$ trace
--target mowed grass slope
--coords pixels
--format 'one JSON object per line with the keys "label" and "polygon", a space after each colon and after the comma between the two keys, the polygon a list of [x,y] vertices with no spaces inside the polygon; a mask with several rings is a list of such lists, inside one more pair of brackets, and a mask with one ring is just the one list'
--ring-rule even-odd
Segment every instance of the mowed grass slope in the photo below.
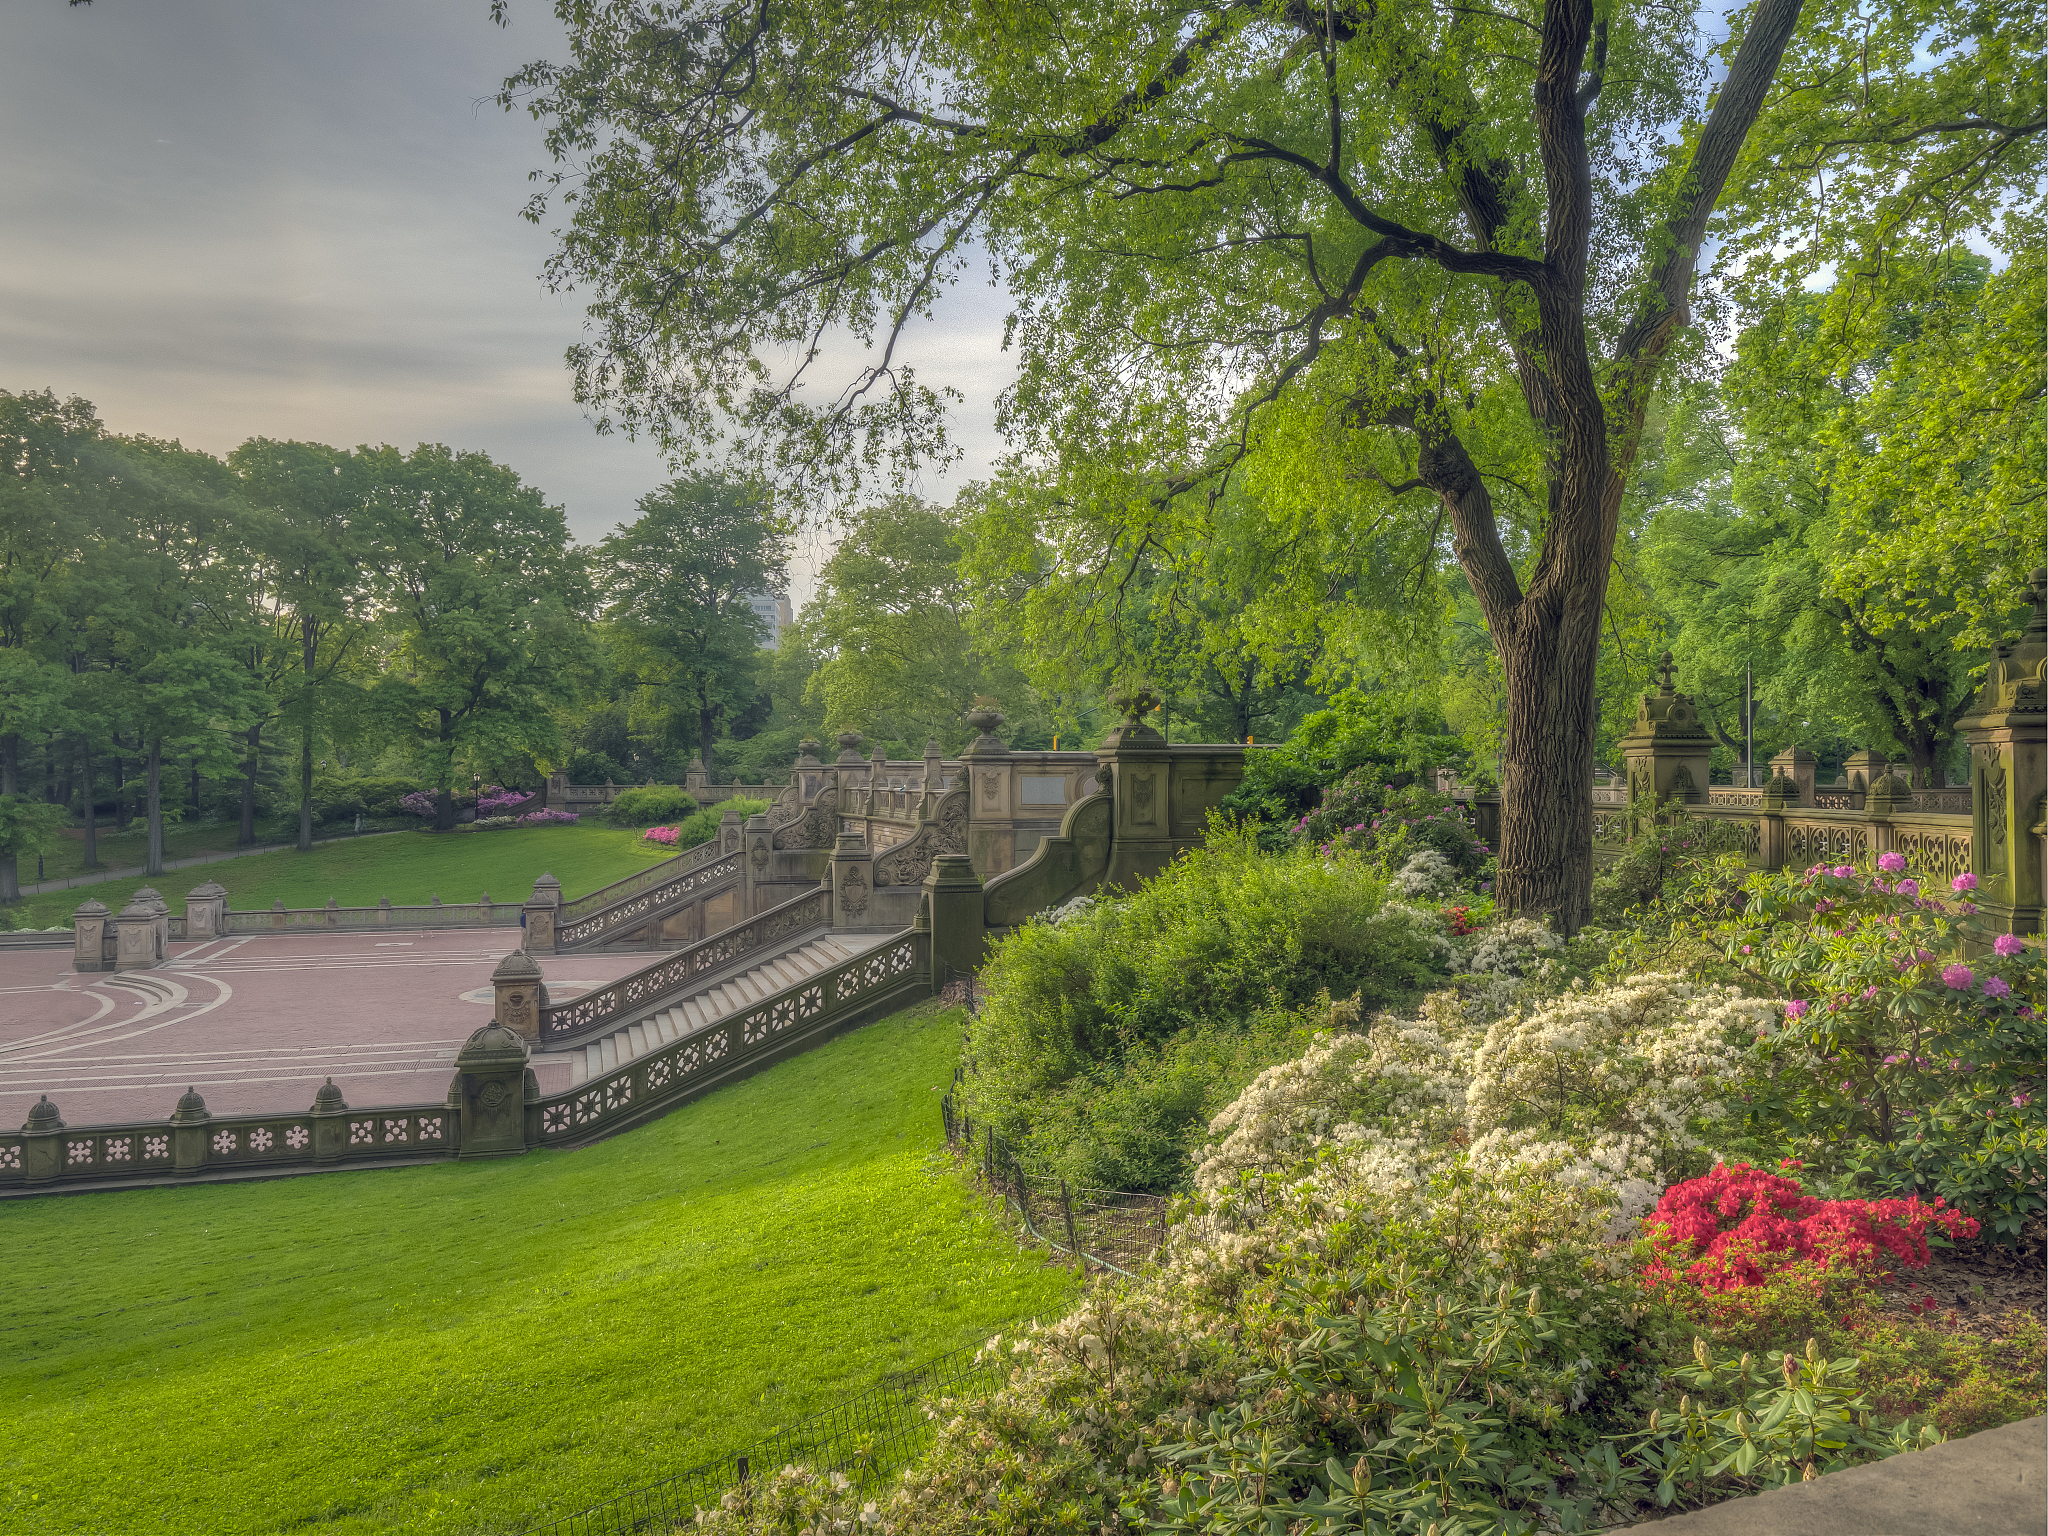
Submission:
{"label": "mowed grass slope", "polygon": [[321,907],[332,897],[344,906],[374,905],[385,895],[396,905],[424,903],[437,894],[446,903],[470,903],[486,892],[495,903],[523,903],[540,873],[553,872],[570,899],[622,878],[655,861],[675,856],[674,850],[645,842],[639,830],[580,823],[574,825],[435,835],[413,831],[317,844],[310,851],[284,850],[172,871],[150,880],[134,876],[32,896],[8,911],[20,926],[39,928],[65,923],[80,904],[92,897],[117,910],[137,887],[148,883],[161,890],[176,912],[182,912],[186,891],[210,879],[227,888],[231,910],[257,910],[283,899],[287,907]]}
{"label": "mowed grass slope", "polygon": [[413,1169],[0,1204],[11,1283],[0,1338],[0,1528],[12,1532],[508,1532],[728,1452],[1014,1318],[1062,1311],[1074,1280],[1017,1248],[931,1156],[940,1143],[939,1094],[956,1060],[961,1015],[928,1005],[875,1024],[593,1149]]}

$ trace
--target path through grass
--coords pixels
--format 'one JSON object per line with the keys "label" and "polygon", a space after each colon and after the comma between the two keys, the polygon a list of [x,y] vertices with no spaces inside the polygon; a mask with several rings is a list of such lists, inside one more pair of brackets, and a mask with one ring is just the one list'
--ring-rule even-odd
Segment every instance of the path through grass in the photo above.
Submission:
{"label": "path through grass", "polygon": [[517,903],[529,896],[534,879],[545,870],[554,873],[570,898],[621,878],[674,851],[643,842],[640,831],[580,823],[576,825],[434,835],[415,831],[319,844],[306,853],[288,850],[173,871],[154,880],[132,877],[33,896],[7,911],[19,926],[40,928],[64,923],[83,901],[95,897],[117,910],[137,886],[154,884],[180,913],[186,892],[206,880],[216,880],[229,891],[230,906],[238,911],[266,908],[281,898],[288,907],[319,907],[332,897],[342,905],[373,905],[387,894],[394,904],[423,903],[437,893],[444,902],[474,902],[487,891],[494,902]]}
{"label": "path through grass", "polygon": [[1014,1317],[1060,1310],[1075,1282],[1019,1250],[930,1159],[940,1142],[939,1095],[956,1058],[961,1016],[926,1006],[878,1023],[595,1148],[498,1161],[0,1204],[11,1286],[0,1337],[0,1527],[12,1532],[511,1532],[737,1447]]}

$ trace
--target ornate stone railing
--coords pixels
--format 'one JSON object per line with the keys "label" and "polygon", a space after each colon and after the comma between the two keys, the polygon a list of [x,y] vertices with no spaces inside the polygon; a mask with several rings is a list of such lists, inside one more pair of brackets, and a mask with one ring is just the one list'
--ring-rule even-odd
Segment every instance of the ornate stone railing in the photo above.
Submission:
{"label": "ornate stone railing", "polygon": [[687,1099],[807,1045],[853,1020],[890,1011],[931,991],[928,933],[907,932],[763,1001],[759,1005],[641,1057],[612,1074],[527,1106],[527,1144],[565,1147],[596,1140],[646,1120]]}
{"label": "ornate stone railing", "polygon": [[0,1133],[0,1189],[53,1182],[71,1185],[155,1180],[204,1172],[290,1170],[452,1156],[460,1143],[455,1113],[445,1104],[388,1105],[365,1109],[323,1108],[317,1104],[313,1110],[295,1114],[213,1116],[201,1110],[187,1118]]}
{"label": "ornate stone railing", "polygon": [[[247,934],[311,929],[336,930],[391,928],[418,928],[519,927],[523,917],[519,903],[493,903],[486,894],[478,903],[449,904],[395,905],[383,899],[374,907],[343,907],[331,900],[324,908],[288,909],[280,901],[268,910],[226,911],[223,934]],[[171,918],[171,937],[186,938],[184,917]]]}
{"label": "ornate stone railing", "polygon": [[[171,1120],[70,1127],[48,1114],[31,1115],[32,1129],[0,1134],[0,1195],[70,1192],[117,1185],[177,1183],[197,1175],[259,1177],[460,1156],[467,1138],[476,1152],[496,1153],[585,1144],[629,1129],[710,1090],[822,1042],[836,1032],[932,995],[931,935],[910,930],[763,1000],[755,1006],[576,1088],[543,1097],[535,1091],[523,1048],[503,1031],[489,1025],[464,1046],[446,1103],[348,1108],[329,1087],[306,1113],[216,1117],[183,1101]],[[473,1060],[468,1052],[493,1034],[516,1049]]]}
{"label": "ornate stone railing", "polygon": [[557,950],[591,947],[626,935],[674,913],[691,902],[700,901],[739,884],[743,877],[743,854],[737,849],[671,873],[666,879],[642,886],[638,891],[611,902],[579,921],[557,921],[554,944]]}
{"label": "ornate stone railing", "polygon": [[798,933],[831,922],[831,891],[821,887],[739,923],[694,945],[665,954],[660,960],[565,1003],[541,1009],[540,1038],[546,1044],[568,1044],[585,1035],[614,1028],[660,998],[771,946],[779,946]]}
{"label": "ornate stone railing", "polygon": [[557,916],[558,925],[570,925],[584,921],[608,908],[661,885],[681,874],[692,871],[719,858],[724,849],[716,838],[709,842],[648,866],[620,880],[562,904]]}

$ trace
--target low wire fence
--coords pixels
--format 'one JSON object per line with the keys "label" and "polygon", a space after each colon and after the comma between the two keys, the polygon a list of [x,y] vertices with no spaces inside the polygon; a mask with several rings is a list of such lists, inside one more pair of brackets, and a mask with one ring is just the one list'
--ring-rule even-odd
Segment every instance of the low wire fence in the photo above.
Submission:
{"label": "low wire fence", "polygon": [[987,1126],[978,1126],[958,1106],[955,1093],[963,1080],[962,1069],[956,1069],[953,1089],[941,1101],[947,1144],[969,1164],[975,1176],[1033,1236],[1059,1254],[1127,1276],[1154,1257],[1166,1237],[1169,1198],[1163,1195],[1071,1185],[1063,1178],[1026,1172],[1011,1146]]}
{"label": "low wire fence", "polygon": [[[791,1463],[840,1474],[862,1487],[875,1488],[909,1464],[931,1442],[937,1423],[926,1407],[938,1400],[971,1396],[994,1389],[1006,1372],[1007,1348],[1000,1352],[978,1345],[954,1351],[916,1369],[886,1377],[881,1385],[847,1398],[829,1410],[775,1432],[746,1451],[729,1454],[545,1525],[528,1527],[528,1536],[615,1536],[669,1531],[692,1523],[698,1509],[716,1508],[726,1494]],[[1004,1326],[1002,1332],[1030,1326],[1029,1320]]]}

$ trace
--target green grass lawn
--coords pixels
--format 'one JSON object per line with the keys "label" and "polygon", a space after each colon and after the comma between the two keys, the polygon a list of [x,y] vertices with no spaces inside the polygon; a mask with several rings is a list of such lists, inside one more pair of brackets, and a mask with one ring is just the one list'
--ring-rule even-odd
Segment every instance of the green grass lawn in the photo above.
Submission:
{"label": "green grass lawn", "polygon": [[[534,879],[546,869],[561,881],[566,896],[574,897],[623,877],[657,859],[672,857],[674,851],[643,841],[640,831],[582,823],[573,825],[434,835],[414,831],[321,844],[304,853],[287,850],[172,871],[152,881],[131,877],[32,896],[5,911],[16,926],[40,928],[66,923],[79,905],[92,896],[117,910],[139,884],[154,883],[179,913],[187,890],[209,879],[227,888],[231,909],[264,909],[281,898],[288,907],[319,907],[332,896],[342,905],[372,905],[387,894],[394,904],[423,903],[437,893],[444,902],[473,902],[486,891],[494,902],[518,903],[530,894]],[[226,831],[227,846],[232,846],[233,827]]]}
{"label": "green grass lawn", "polygon": [[12,1283],[0,1331],[0,1527],[12,1532],[506,1532],[592,1503],[731,1450],[1015,1318],[1063,1311],[1076,1282],[1016,1247],[932,1156],[940,1141],[939,1095],[957,1055],[961,1015],[927,1005],[878,1023],[595,1148],[508,1160],[0,1204]]}

